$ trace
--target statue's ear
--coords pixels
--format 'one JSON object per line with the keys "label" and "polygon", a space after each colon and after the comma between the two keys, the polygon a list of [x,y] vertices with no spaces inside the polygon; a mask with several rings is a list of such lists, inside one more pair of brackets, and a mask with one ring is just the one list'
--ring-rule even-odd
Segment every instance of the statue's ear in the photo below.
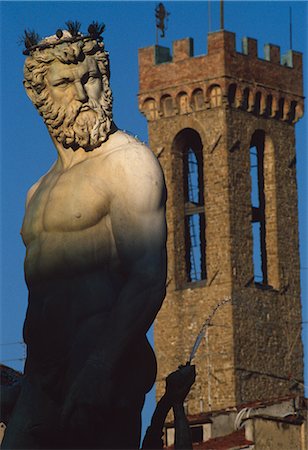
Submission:
{"label": "statue's ear", "polygon": [[31,85],[25,80],[23,82],[24,87],[29,98],[35,106],[36,103],[36,100],[37,94]]}

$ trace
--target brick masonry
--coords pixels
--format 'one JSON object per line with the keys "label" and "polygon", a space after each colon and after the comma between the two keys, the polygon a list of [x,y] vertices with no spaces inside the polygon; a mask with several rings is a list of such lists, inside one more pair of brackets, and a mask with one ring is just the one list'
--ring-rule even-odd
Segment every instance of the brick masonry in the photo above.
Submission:
{"label": "brick masonry", "polygon": [[[168,193],[167,212],[168,234],[168,284],[166,298],[155,324],[155,349],[158,361],[157,398],[163,394],[165,376],[187,361],[194,341],[203,323],[217,303],[224,298],[231,298],[232,302],[219,309],[211,326],[196,355],[197,380],[189,395],[187,407],[189,414],[223,408],[258,399],[273,398],[289,394],[296,381],[303,381],[303,352],[301,338],[301,307],[300,298],[298,224],[294,125],[303,114],[302,54],[292,51],[282,58],[281,65],[279,47],[272,45],[265,46],[265,60],[257,58],[257,42],[253,39],[243,39],[243,53],[235,51],[235,34],[225,31],[208,34],[208,55],[193,57],[193,40],[185,39],[174,42],[172,58],[168,49],[156,46],[139,50],[140,87],[139,92],[139,109],[148,119],[150,146],[159,159],[164,171]],[[199,134],[203,147],[206,236],[207,281],[190,283],[185,282],[184,199],[182,154],[175,138],[185,129],[193,129]],[[252,136],[257,129],[265,131],[264,176],[268,286],[257,285],[253,276],[253,242],[251,220],[251,186],[249,149]]]}

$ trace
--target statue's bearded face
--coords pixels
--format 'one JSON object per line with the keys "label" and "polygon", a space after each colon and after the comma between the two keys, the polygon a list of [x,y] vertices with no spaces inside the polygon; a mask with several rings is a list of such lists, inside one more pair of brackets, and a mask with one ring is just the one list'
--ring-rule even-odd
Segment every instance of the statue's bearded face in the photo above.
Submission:
{"label": "statue's bearded face", "polygon": [[64,64],[57,60],[51,63],[46,75],[46,91],[45,93],[46,99],[42,114],[51,134],[66,147],[78,148],[82,147],[88,151],[96,147],[106,140],[111,126],[112,115],[109,85],[108,89],[104,89],[104,83],[96,61],[92,56],[86,56],[84,60],[74,64]]}

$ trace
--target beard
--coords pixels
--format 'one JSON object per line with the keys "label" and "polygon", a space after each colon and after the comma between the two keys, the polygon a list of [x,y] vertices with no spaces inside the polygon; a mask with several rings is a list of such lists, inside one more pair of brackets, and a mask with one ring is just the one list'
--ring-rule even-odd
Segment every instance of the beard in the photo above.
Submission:
{"label": "beard", "polygon": [[106,141],[111,128],[112,120],[112,103],[111,98],[107,97],[103,94],[99,101],[89,99],[87,103],[82,103],[78,101],[73,101],[68,107],[58,106],[52,102],[46,102],[49,106],[47,111],[43,112],[43,117],[51,135],[66,148],[71,148],[75,150],[81,147],[87,152],[97,147],[102,143]]}

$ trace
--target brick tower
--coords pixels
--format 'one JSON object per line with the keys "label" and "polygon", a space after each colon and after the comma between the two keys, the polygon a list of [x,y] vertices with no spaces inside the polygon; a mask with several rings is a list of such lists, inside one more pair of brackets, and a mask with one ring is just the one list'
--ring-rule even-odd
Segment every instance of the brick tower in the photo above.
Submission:
{"label": "brick tower", "polygon": [[292,50],[280,60],[280,48],[274,45],[265,45],[265,59],[258,59],[256,39],[244,38],[241,54],[235,50],[235,33],[220,31],[208,34],[208,53],[204,56],[193,57],[193,42],[190,38],[174,41],[172,58],[168,48],[156,46],[139,49],[140,86],[138,107],[148,120],[150,147],[157,156],[164,170],[168,192],[167,214],[168,232],[168,264],[167,295],[155,325],[155,348],[158,361],[157,397],[163,394],[165,376],[187,361],[195,339],[203,323],[221,300],[230,298],[231,302],[218,309],[194,360],[197,371],[197,378],[187,402],[188,415],[230,407],[249,401],[281,397],[289,394],[296,383],[303,381],[303,352],[301,338],[301,318],[295,140],[294,125],[303,114],[302,55]]}

